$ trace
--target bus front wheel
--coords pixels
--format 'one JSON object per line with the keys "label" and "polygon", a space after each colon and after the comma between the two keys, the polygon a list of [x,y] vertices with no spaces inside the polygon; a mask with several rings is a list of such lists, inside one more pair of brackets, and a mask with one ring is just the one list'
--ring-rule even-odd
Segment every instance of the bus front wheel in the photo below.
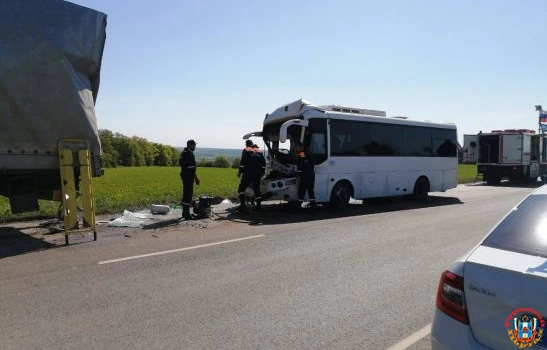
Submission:
{"label": "bus front wheel", "polygon": [[352,191],[351,185],[346,181],[339,181],[334,187],[331,193],[331,197],[330,202],[333,207],[340,208],[347,206],[351,197]]}
{"label": "bus front wheel", "polygon": [[414,186],[413,195],[416,200],[423,201],[427,199],[428,197],[429,187],[429,183],[426,177],[419,177]]}

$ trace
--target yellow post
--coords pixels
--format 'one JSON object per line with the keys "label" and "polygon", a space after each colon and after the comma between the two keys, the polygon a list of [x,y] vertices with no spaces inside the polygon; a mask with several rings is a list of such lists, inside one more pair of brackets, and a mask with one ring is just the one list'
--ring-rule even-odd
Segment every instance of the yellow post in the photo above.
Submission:
{"label": "yellow post", "polygon": [[93,192],[92,186],[92,182],[90,156],[89,150],[79,150],[80,172],[80,188],[82,196],[83,222],[83,227],[88,227],[95,228],[95,212]]}
{"label": "yellow post", "polygon": [[74,174],[73,163],[73,158],[71,150],[65,149],[60,149],[60,156],[61,186],[62,188],[62,198],[64,213],[64,222],[65,230],[75,229],[78,228],[77,205],[77,197]]}
{"label": "yellow post", "polygon": [[[88,142],[84,140],[66,140],[59,140],[59,155],[61,178],[61,184],[65,233],[65,242],[68,246],[68,235],[75,232],[93,230],[95,241],[97,238],[95,216],[95,210],[92,183],[91,166],[91,161]],[[81,204],[82,218],[82,228],[79,227],[78,206],[79,202]],[[77,159],[74,158],[77,152]]]}

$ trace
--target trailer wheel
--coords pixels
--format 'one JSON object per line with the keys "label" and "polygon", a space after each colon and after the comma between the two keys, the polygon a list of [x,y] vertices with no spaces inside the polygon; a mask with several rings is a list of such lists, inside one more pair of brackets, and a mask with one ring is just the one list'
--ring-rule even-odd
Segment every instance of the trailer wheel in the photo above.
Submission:
{"label": "trailer wheel", "polygon": [[499,176],[488,176],[486,180],[486,183],[489,185],[498,185],[501,181],[501,177]]}
{"label": "trailer wheel", "polygon": [[429,182],[426,177],[422,176],[416,181],[413,192],[413,196],[416,200],[421,201],[425,201],[428,197],[428,193],[430,188],[429,186]]}
{"label": "trailer wheel", "polygon": [[347,206],[351,197],[352,193],[352,188],[350,183],[346,181],[339,181],[334,187],[331,193],[330,203],[333,207],[338,208],[342,208]]}

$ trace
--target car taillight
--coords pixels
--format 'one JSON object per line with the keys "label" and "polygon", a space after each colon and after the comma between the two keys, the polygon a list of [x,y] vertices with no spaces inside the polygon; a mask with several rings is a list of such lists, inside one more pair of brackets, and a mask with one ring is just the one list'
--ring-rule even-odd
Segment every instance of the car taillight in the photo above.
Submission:
{"label": "car taillight", "polygon": [[469,324],[468,314],[465,306],[464,283],[464,278],[449,271],[445,271],[441,276],[439,283],[436,301],[436,306],[447,315],[465,324]]}

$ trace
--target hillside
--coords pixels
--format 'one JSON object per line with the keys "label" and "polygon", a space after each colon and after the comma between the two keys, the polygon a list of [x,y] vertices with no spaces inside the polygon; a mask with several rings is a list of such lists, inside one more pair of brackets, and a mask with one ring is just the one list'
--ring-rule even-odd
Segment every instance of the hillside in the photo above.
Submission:
{"label": "hillside", "polygon": [[[224,156],[228,158],[228,159],[232,159],[237,158],[241,156],[241,149],[234,149],[212,148],[203,148],[197,147],[194,152],[196,159],[214,159],[218,156]],[[175,147],[182,152],[183,147]]]}

